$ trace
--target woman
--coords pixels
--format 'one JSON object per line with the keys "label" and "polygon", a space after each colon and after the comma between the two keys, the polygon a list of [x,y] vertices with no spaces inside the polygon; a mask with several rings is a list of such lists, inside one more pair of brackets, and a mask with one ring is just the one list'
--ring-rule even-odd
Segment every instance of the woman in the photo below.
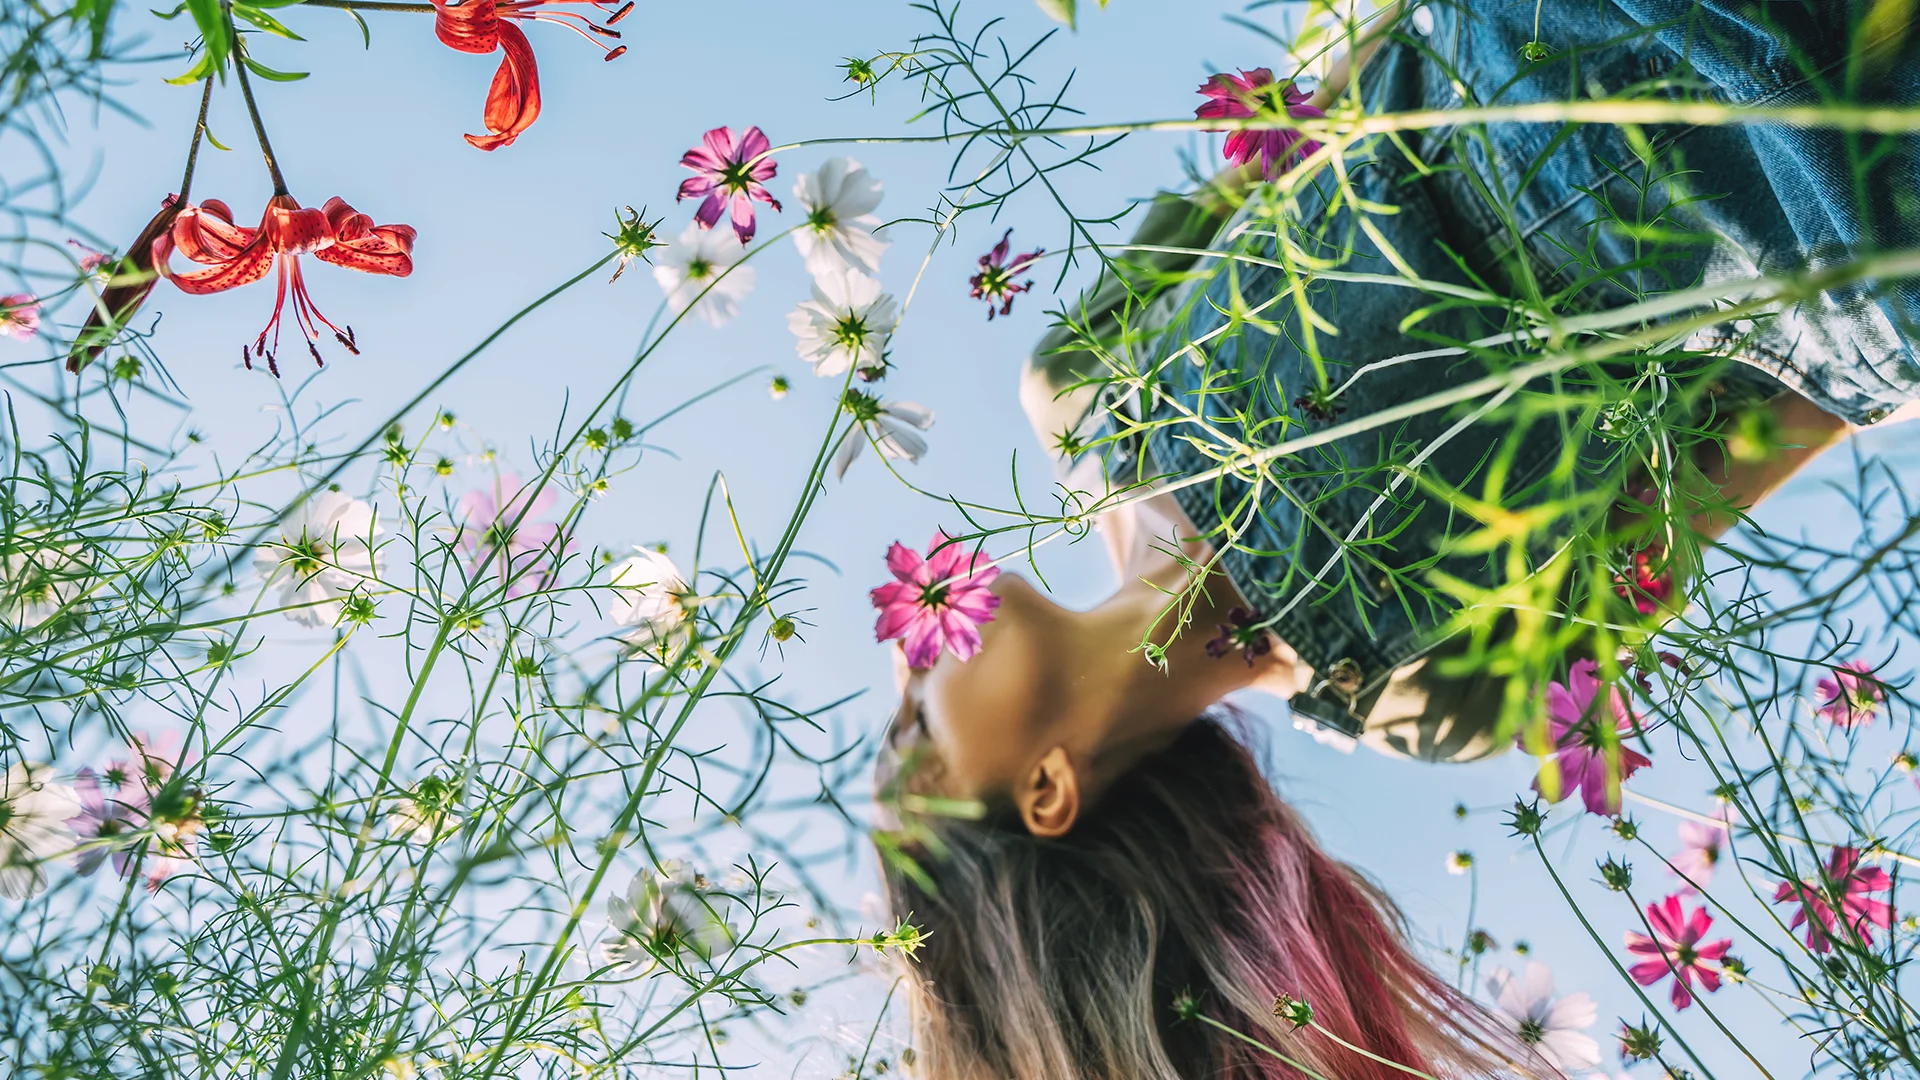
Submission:
{"label": "woman", "polygon": [[[1043,437],[1105,467],[1078,487],[1164,490],[1100,522],[1123,585],[1092,611],[1064,610],[1019,577],[1001,575],[978,655],[902,672],[902,702],[880,770],[888,826],[880,835],[893,910],[928,933],[911,973],[922,1071],[934,1078],[1402,1077],[1401,1066],[1440,1076],[1553,1073],[1526,1043],[1454,993],[1413,958],[1392,905],[1355,872],[1325,855],[1276,795],[1218,701],[1238,689],[1272,690],[1316,723],[1385,751],[1434,760],[1473,759],[1511,743],[1500,724],[1528,703],[1527,661],[1607,654],[1589,626],[1671,615],[1673,583],[1698,548],[1855,424],[1889,422],[1920,395],[1910,330],[1920,306],[1910,266],[1871,282],[1849,269],[1858,259],[1920,247],[1914,139],[1816,128],[1494,123],[1398,130],[1275,177],[1229,173],[1192,198],[1156,201],[1128,258],[1036,351],[1022,395]],[[1736,106],[1920,102],[1920,43],[1906,23],[1845,2],[1606,0],[1599,4],[1433,4],[1389,14],[1354,89],[1369,115],[1575,99],[1711,100]],[[1708,299],[1658,309],[1661,295],[1721,287],[1737,306],[1723,319]],[[1245,72],[1249,108],[1284,99]],[[1475,385],[1496,387],[1434,409],[1418,404]],[[1317,105],[1345,90],[1330,76]]]}

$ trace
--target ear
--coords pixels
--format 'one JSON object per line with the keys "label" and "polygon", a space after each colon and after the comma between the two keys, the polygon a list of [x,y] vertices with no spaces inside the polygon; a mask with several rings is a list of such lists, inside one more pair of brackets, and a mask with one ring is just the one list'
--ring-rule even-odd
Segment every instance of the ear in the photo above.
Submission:
{"label": "ear", "polygon": [[1033,767],[1015,794],[1022,821],[1033,836],[1045,838],[1057,838],[1068,833],[1077,820],[1081,795],[1078,775],[1064,747],[1054,746],[1045,753]]}

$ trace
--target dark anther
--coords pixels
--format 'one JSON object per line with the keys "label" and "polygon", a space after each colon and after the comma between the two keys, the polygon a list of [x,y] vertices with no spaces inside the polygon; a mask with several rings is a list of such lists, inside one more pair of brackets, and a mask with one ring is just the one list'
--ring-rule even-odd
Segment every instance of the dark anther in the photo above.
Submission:
{"label": "dark anther", "polygon": [[629,1],[612,14],[607,20],[607,24],[610,25],[618,22],[627,16],[632,11],[635,6],[634,0],[627,0]]}
{"label": "dark anther", "polygon": [[628,51],[628,46],[622,45],[608,52],[603,59],[607,61],[611,61],[618,58],[623,55]]}
{"label": "dark anther", "polygon": [[617,39],[622,37],[620,32],[595,24],[587,23],[586,28],[596,34]]}
{"label": "dark anther", "polygon": [[317,345],[310,339],[308,341],[310,352],[316,362],[316,367],[324,367],[324,361],[317,349]]}
{"label": "dark anther", "polygon": [[356,356],[360,355],[351,327],[349,326],[344,334],[337,330],[335,334],[336,338],[351,354]]}
{"label": "dark anther", "polygon": [[281,377],[277,367],[277,357],[273,352],[265,353],[270,373],[277,379]]}
{"label": "dark anther", "polygon": [[252,357],[248,347],[243,344],[242,351],[243,363],[246,369],[252,371]]}

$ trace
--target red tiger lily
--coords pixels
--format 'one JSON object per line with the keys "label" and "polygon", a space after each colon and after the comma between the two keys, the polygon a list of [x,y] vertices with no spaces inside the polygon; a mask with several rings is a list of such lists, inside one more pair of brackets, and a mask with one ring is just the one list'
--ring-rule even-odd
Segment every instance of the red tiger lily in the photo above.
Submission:
{"label": "red tiger lily", "polygon": [[[498,50],[504,54],[488,92],[483,116],[489,135],[465,135],[466,140],[476,148],[489,151],[510,145],[537,120],[541,106],[537,65],[529,41],[512,20],[543,21],[567,27],[592,41],[589,33],[618,40],[620,33],[609,28],[633,10],[632,0],[611,11],[604,26],[577,12],[549,10],[566,5],[587,4],[605,13],[614,0],[470,0],[457,4],[434,0],[436,36],[448,47],[467,53],[490,54]],[[611,61],[628,51],[623,44],[608,51],[603,59]]]}
{"label": "red tiger lily", "polygon": [[[252,356],[264,356],[276,377],[280,320],[291,287],[295,318],[317,363],[322,362],[316,344],[319,326],[325,325],[349,352],[359,353],[350,327],[342,331],[317,309],[306,290],[298,258],[304,254],[353,270],[402,277],[410,275],[415,229],[405,225],[372,225],[372,219],[334,196],[320,209],[302,208],[291,195],[279,194],[270,199],[259,228],[237,226],[227,205],[215,199],[181,209],[170,230],[152,242],[153,266],[188,294],[210,294],[259,281],[278,263],[277,296],[273,315],[244,359],[250,369]],[[176,247],[187,258],[209,268],[176,274],[169,261]],[[273,335],[273,348],[267,348],[268,333]]]}

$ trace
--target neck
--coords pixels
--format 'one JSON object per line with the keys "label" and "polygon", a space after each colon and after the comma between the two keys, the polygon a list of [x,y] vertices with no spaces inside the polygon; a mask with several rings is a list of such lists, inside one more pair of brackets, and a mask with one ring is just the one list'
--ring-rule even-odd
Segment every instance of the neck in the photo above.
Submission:
{"label": "neck", "polygon": [[[1216,573],[1194,591],[1185,568],[1177,568],[1124,583],[1113,596],[1094,609],[1073,616],[1079,632],[1074,635],[1089,704],[1097,711],[1100,745],[1117,745],[1137,740],[1170,742],[1195,718],[1234,691],[1260,687],[1282,693],[1290,690],[1295,667],[1291,651],[1278,643],[1250,661],[1240,648],[1229,648],[1224,655],[1210,655],[1207,644],[1218,637],[1232,610],[1246,605],[1225,577]],[[1160,664],[1153,663],[1144,644],[1155,646]]]}

